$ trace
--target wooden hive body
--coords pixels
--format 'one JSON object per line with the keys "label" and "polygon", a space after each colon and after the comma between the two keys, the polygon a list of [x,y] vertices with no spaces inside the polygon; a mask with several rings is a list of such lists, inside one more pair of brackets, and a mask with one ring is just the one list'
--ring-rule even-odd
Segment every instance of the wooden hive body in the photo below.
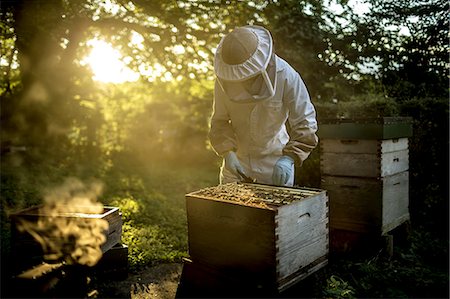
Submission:
{"label": "wooden hive body", "polygon": [[327,120],[322,126],[322,133],[319,133],[321,158],[320,165],[322,178],[321,183],[321,188],[328,191],[330,201],[330,229],[344,230],[356,232],[367,232],[384,235],[409,219],[409,158],[408,139],[412,134],[412,119],[401,117],[395,118],[383,117],[385,118],[367,119]]}
{"label": "wooden hive body", "polygon": [[253,184],[230,184],[234,186],[244,186],[270,192],[275,189],[300,198],[289,203],[275,196],[270,200],[280,201],[273,205],[261,206],[237,201],[225,200],[204,195],[201,190],[186,195],[186,203],[188,223],[189,253],[194,262],[201,263],[218,270],[223,275],[227,275],[231,277],[243,277],[247,283],[256,286],[270,286],[281,291],[319,269],[327,264],[328,246],[328,205],[326,192],[315,189],[305,189],[285,188]]}
{"label": "wooden hive body", "polygon": [[389,176],[380,178],[366,178],[335,176],[322,176],[322,188],[327,190],[330,198],[330,228],[360,232],[366,232],[384,235],[409,219],[409,196],[408,192],[409,188],[408,171]]}
{"label": "wooden hive body", "polygon": [[335,139],[327,139],[321,140],[320,146],[321,154],[321,166],[322,174],[327,175],[343,176],[364,177],[374,178],[383,177],[409,170],[409,163],[408,138],[398,138],[400,139],[381,140]]}

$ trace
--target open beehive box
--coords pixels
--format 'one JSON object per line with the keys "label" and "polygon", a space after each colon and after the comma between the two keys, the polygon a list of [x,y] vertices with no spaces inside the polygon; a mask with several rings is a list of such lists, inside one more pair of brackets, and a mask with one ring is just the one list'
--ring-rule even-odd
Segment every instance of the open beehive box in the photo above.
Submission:
{"label": "open beehive box", "polygon": [[[53,250],[57,246],[48,246],[46,251],[43,247],[43,243],[57,244],[59,251],[69,250],[78,243],[89,243],[82,246],[94,246],[94,243],[98,242],[102,252],[105,253],[121,241],[122,227],[121,213],[117,207],[103,207],[103,211],[99,213],[77,212],[73,212],[73,209],[53,211],[48,209],[43,206],[35,206],[17,212],[10,215],[11,223],[11,248],[18,265],[26,266],[43,260],[44,255],[54,253],[47,250]],[[99,238],[98,234],[104,235],[104,242],[99,242]],[[83,232],[86,235],[80,236]],[[92,229],[92,233],[88,232]],[[82,242],[79,238],[83,238]]]}
{"label": "open beehive box", "polygon": [[325,191],[317,189],[281,187],[257,184],[231,183],[203,189],[186,195],[186,203],[188,223],[189,253],[193,261],[215,269],[224,275],[236,278],[241,276],[247,283],[256,286],[271,286],[281,291],[326,265],[328,260],[328,199]]}

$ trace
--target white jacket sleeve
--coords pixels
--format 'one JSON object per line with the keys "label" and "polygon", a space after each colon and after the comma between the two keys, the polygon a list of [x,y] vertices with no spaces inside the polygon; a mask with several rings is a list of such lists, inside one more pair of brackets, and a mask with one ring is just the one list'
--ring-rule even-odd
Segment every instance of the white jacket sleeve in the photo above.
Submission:
{"label": "white jacket sleeve", "polygon": [[236,138],[227,109],[225,103],[225,95],[217,81],[216,81],[215,85],[213,111],[210,123],[209,139],[213,148],[218,155],[222,155],[227,152],[231,150],[236,151],[237,147]]}
{"label": "white jacket sleeve", "polygon": [[284,100],[289,110],[288,122],[290,129],[289,131],[290,139],[283,150],[283,154],[287,155],[293,158],[297,166],[301,166],[303,162],[309,155],[313,149],[317,146],[318,140],[316,133],[317,129],[316,112],[314,107],[310,99],[306,86],[298,73],[293,71],[292,75],[287,77],[285,83],[285,91]]}

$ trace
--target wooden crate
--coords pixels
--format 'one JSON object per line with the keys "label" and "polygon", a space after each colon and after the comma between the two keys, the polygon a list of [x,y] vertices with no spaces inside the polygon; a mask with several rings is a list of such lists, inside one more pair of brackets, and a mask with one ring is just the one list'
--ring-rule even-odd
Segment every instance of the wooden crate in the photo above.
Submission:
{"label": "wooden crate", "polygon": [[330,228],[335,229],[359,232],[366,232],[378,234],[385,234],[409,219],[409,172],[405,171],[394,175],[378,178],[342,177],[344,176],[322,176],[322,182],[321,187],[328,192],[330,204]]}
{"label": "wooden crate", "polygon": [[321,139],[320,144],[321,157],[320,164],[322,175],[365,177],[374,178],[392,175],[409,170],[409,164],[408,138],[398,138],[396,139],[381,140],[361,139]]}
{"label": "wooden crate", "polygon": [[11,223],[11,245],[12,253],[17,260],[16,266],[20,268],[29,267],[30,265],[42,262],[45,252],[40,244],[29,232],[20,230],[19,227],[24,221],[29,226],[36,225],[40,219],[64,219],[70,221],[80,221],[81,226],[83,222],[95,221],[101,219],[108,221],[108,229],[102,233],[106,236],[106,240],[100,247],[103,253],[105,253],[118,243],[121,243],[122,227],[122,219],[118,207],[109,207],[105,206],[102,214],[67,213],[59,213],[51,215],[45,213],[41,206],[35,206],[17,212],[10,215]]}
{"label": "wooden crate", "polygon": [[[272,286],[281,291],[309,275],[327,264],[328,247],[328,199],[325,191],[317,189],[277,187],[265,185],[232,183],[197,191],[186,195],[186,202],[188,225],[189,251],[190,257],[195,263],[204,264],[217,270],[223,275],[242,279],[250,285],[267,287]],[[232,200],[219,194],[216,188],[223,190],[238,190],[238,200]]]}

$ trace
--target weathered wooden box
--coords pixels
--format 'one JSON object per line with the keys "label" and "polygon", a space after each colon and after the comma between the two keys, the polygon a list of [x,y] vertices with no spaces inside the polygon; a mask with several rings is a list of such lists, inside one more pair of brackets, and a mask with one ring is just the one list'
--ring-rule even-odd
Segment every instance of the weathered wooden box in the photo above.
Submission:
{"label": "weathered wooden box", "polygon": [[321,157],[320,161],[321,165],[321,171],[323,175],[347,176],[377,178],[387,176],[406,171],[409,169],[409,161],[408,138],[397,138],[395,139],[382,140],[360,139],[321,139],[320,144]]}
{"label": "weathered wooden box", "polygon": [[[118,208],[105,206],[102,213],[87,213],[61,212],[50,213],[42,206],[35,206],[17,212],[10,215],[11,223],[11,245],[12,253],[23,266],[28,266],[33,263],[42,261],[45,254],[53,253],[55,252],[45,252],[41,244],[44,240],[54,244],[62,245],[61,251],[70,250],[77,244],[76,238],[84,238],[85,242],[90,242],[86,236],[77,236],[82,229],[95,228],[96,221],[101,219],[107,221],[108,225],[106,230],[100,230],[100,233],[104,235],[106,240],[100,247],[101,251],[104,253],[121,241],[122,229],[122,218]],[[94,240],[95,236],[90,236],[93,243],[99,239]],[[50,250],[55,247],[50,246],[46,249]],[[43,220],[46,228],[42,229]],[[41,237],[48,233],[46,238]]]}
{"label": "weathered wooden box", "polygon": [[385,234],[409,219],[409,172],[405,171],[394,175],[377,178],[347,177],[343,176],[322,176],[322,182],[321,187],[328,192],[330,199],[330,228],[344,230],[359,232],[365,232],[377,234]]}
{"label": "weathered wooden box", "polygon": [[270,285],[281,291],[326,265],[328,261],[329,240],[328,235],[328,198],[325,191],[317,189],[279,187],[255,184],[231,183],[203,189],[186,195],[187,218],[188,222],[189,253],[192,260],[218,270],[223,275],[243,279],[250,285],[266,287]]}
{"label": "weathered wooden box", "polygon": [[408,137],[412,136],[412,117],[380,117],[379,118],[333,119],[323,120],[319,126],[320,148],[321,188],[327,190],[330,198],[330,229],[335,230],[380,234],[385,234],[409,219],[409,181],[408,177],[409,163]]}

